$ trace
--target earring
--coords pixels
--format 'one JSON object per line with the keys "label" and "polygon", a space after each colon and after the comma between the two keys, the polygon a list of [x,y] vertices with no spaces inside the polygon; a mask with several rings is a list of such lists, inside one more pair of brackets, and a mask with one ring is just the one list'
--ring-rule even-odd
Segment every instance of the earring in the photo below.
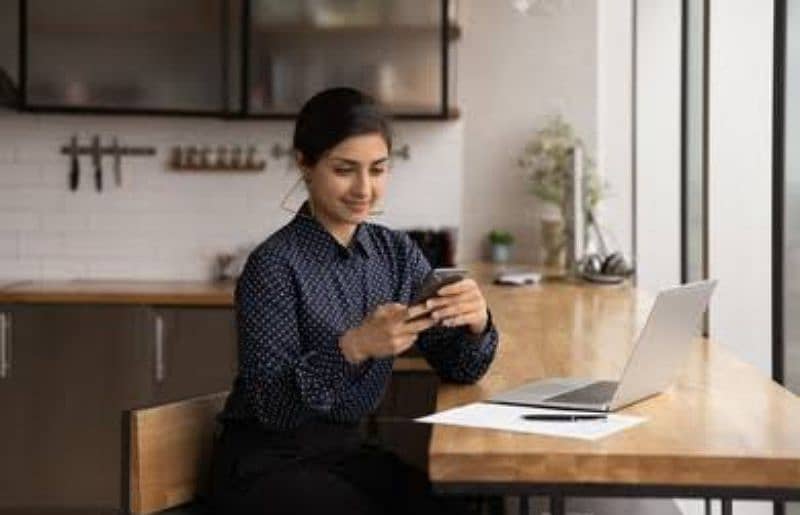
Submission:
{"label": "earring", "polygon": [[370,217],[371,216],[379,216],[384,214],[385,210],[384,204],[379,206],[377,206],[369,212]]}
{"label": "earring", "polygon": [[304,176],[302,176],[297,178],[291,187],[286,193],[283,197],[280,203],[280,208],[288,212],[293,214],[297,214],[298,210],[289,205],[288,202],[296,190],[303,185],[304,180]]}

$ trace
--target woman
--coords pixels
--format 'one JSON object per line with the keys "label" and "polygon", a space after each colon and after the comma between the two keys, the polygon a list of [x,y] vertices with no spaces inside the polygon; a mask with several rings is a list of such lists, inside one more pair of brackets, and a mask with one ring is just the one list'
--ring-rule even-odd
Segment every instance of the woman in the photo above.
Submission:
{"label": "woman", "polygon": [[219,513],[265,514],[292,513],[443,513],[443,503],[431,495],[427,478],[388,452],[366,444],[359,438],[359,422],[378,405],[392,370],[393,358],[415,343],[439,375],[448,380],[471,383],[483,376],[493,358],[498,339],[480,290],[471,278],[441,288],[437,297],[420,306],[407,306],[431,268],[409,237],[365,220],[385,194],[391,138],[388,121],[370,98],[351,88],[336,88],[317,94],[304,105],[297,119],[293,145],[310,196],[295,217],[253,251],[237,284],[236,301],[239,344],[239,374],[220,418],[225,428],[215,448],[212,501]]}

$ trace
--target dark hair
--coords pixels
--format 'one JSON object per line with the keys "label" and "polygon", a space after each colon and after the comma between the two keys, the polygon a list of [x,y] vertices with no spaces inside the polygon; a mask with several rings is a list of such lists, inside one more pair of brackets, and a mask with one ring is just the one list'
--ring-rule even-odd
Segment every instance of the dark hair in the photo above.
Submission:
{"label": "dark hair", "polygon": [[314,167],[324,153],[351,136],[374,133],[379,133],[384,139],[390,151],[392,144],[392,137],[389,119],[382,111],[373,98],[355,89],[342,87],[328,89],[316,94],[304,104],[297,118],[293,140],[293,148],[303,154],[303,164]]}

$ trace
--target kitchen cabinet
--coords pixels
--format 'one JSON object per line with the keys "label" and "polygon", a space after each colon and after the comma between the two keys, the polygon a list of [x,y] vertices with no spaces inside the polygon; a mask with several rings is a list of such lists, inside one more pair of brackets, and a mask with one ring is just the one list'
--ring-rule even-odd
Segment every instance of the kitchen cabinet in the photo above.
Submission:
{"label": "kitchen cabinet", "polygon": [[[189,306],[175,305],[71,303],[48,304],[35,302],[0,305],[0,510],[1,515],[23,508],[42,513],[72,509],[86,515],[114,512],[124,505],[123,473],[125,446],[124,413],[130,409],[157,405],[230,389],[238,368],[234,310],[229,306]],[[428,425],[412,423],[411,419],[434,411],[438,379],[431,370],[399,370],[394,373],[383,401],[370,419],[371,436],[399,454],[404,460],[425,470],[431,429]]]}
{"label": "kitchen cabinet", "polygon": [[23,30],[19,81],[24,111],[217,116],[227,118],[292,118],[310,95],[331,86],[352,86],[372,94],[395,118],[444,119],[458,116],[451,104],[454,97],[454,67],[450,65],[453,41],[460,37],[451,0],[361,0],[357,2],[261,0],[141,0],[133,3],[121,0],[22,0],[21,16]]}
{"label": "kitchen cabinet", "polygon": [[254,115],[275,115],[296,113],[309,96],[326,88],[347,85],[370,93],[396,115],[447,116],[451,94],[448,74],[449,38],[442,35],[455,36],[448,28],[450,3],[437,0],[371,0],[356,2],[340,2],[322,1],[302,3],[288,3],[281,0],[252,0],[246,18],[247,30],[245,64],[248,112]]}
{"label": "kitchen cabinet", "polygon": [[88,514],[120,506],[120,481],[122,410],[143,404],[153,395],[148,377],[140,373],[137,364],[149,361],[145,333],[146,311],[141,307],[123,306],[54,305],[14,305],[0,308],[3,314],[5,373],[0,382],[0,404],[3,413],[0,425],[0,486],[0,513],[13,507],[32,508],[38,512],[75,507],[85,508]]}
{"label": "kitchen cabinet", "polygon": [[14,85],[18,79],[17,74],[19,66],[17,49],[18,45],[19,19],[18,2],[7,1],[0,3],[0,107],[11,107],[15,106],[16,97]]}
{"label": "kitchen cabinet", "polygon": [[234,312],[231,308],[157,307],[149,309],[155,358],[153,362],[154,393],[151,404],[160,404],[230,389],[237,371],[237,350]]}
{"label": "kitchen cabinet", "polygon": [[99,0],[26,0],[25,5],[26,44],[24,57],[27,65],[23,82],[26,105],[40,109],[72,109],[191,112],[199,114],[216,114],[225,112],[228,92],[226,79],[228,26],[225,0],[139,0],[135,2]]}
{"label": "kitchen cabinet", "polygon": [[0,486],[0,513],[9,508],[75,508],[97,513],[122,507],[123,413],[127,410],[230,389],[236,369],[236,344],[232,309],[226,308],[193,308],[126,305],[35,305],[11,305],[0,308],[1,351],[7,365],[0,383],[0,405],[4,411],[0,428]]}

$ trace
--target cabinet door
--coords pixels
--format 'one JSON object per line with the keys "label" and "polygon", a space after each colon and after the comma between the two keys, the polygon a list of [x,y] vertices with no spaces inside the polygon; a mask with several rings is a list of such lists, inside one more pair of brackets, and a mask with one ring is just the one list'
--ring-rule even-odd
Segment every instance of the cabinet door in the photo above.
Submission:
{"label": "cabinet door", "polygon": [[[5,1],[7,2],[0,2],[0,75],[11,81],[12,84],[16,85],[18,81],[18,64],[19,47],[18,43],[19,17],[19,6],[18,2]],[[1,84],[0,88],[4,88]],[[0,101],[4,100],[0,97]]]}
{"label": "cabinet door", "polygon": [[322,89],[338,86],[355,87],[371,94],[394,114],[437,115],[443,112],[443,75],[445,68],[442,46],[442,2],[437,0],[367,0],[356,2],[287,2],[283,0],[246,0],[250,2],[249,31],[247,98],[249,112],[255,114],[286,114],[298,112],[304,101]]}
{"label": "cabinet door", "polygon": [[98,109],[222,113],[226,107],[228,90],[225,81],[228,56],[224,54],[226,31],[225,0],[139,0],[135,1],[117,0],[27,0],[27,104],[34,107],[61,107]]}
{"label": "cabinet door", "polygon": [[140,370],[148,358],[143,332],[145,311],[141,308],[116,306],[44,305],[25,305],[6,310],[11,316],[11,366],[6,378],[0,381],[4,421],[0,425],[0,452],[2,456],[0,509],[15,507],[34,508],[38,510],[79,508],[86,512],[117,508],[121,505],[122,411],[141,404],[151,396],[149,379]]}
{"label": "cabinet door", "polygon": [[237,344],[234,311],[230,308],[163,308],[153,309],[151,323],[155,354],[153,378],[155,382],[155,394],[154,403],[158,404],[231,389],[237,370]]}

